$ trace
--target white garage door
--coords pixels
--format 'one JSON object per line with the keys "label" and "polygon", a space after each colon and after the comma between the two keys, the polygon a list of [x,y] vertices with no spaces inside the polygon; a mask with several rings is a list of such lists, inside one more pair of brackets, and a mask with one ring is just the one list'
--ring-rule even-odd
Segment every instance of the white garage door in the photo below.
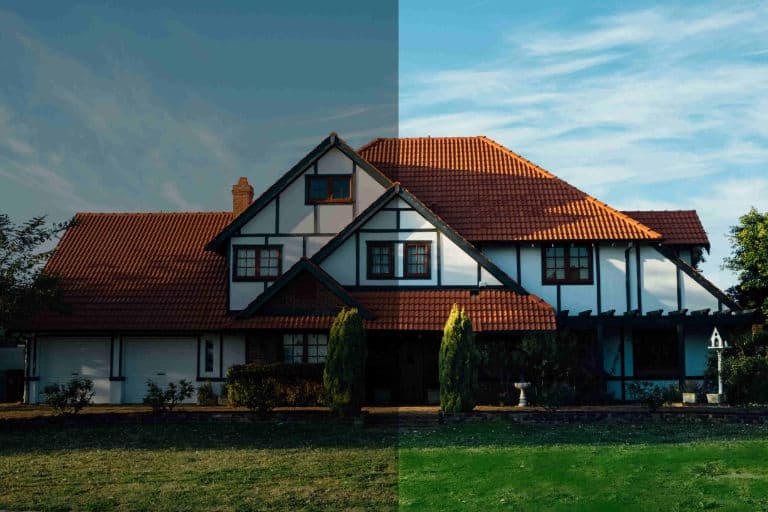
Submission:
{"label": "white garage door", "polygon": [[[146,380],[150,379],[164,388],[169,381],[177,382],[182,379],[186,379],[196,386],[197,365],[197,341],[195,337],[188,339],[124,340],[124,403],[141,403],[147,392]],[[189,401],[195,401],[194,394]]]}
{"label": "white garage door", "polygon": [[110,348],[110,343],[109,339],[98,339],[61,339],[53,340],[39,339],[37,348],[38,354],[38,374],[40,378],[40,401],[44,400],[42,390],[48,383],[66,383],[75,378],[88,378],[94,382],[94,403],[108,403],[110,398],[109,364]]}

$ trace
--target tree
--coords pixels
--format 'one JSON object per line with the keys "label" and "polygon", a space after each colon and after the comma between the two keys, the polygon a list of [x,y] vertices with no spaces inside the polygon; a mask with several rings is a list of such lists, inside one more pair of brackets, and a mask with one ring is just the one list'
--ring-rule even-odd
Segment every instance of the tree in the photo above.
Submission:
{"label": "tree", "polygon": [[17,337],[18,333],[36,312],[44,308],[63,309],[58,277],[42,271],[53,250],[44,248],[48,243],[64,230],[74,225],[74,220],[65,223],[47,224],[45,216],[35,217],[19,225],[15,225],[6,214],[0,214],[0,340]]}
{"label": "tree", "polygon": [[478,369],[480,358],[480,354],[475,344],[471,321],[463,308],[459,309],[458,305],[454,304],[445,325],[439,355],[439,365],[440,397],[441,407],[444,412],[469,412],[475,407],[475,395],[478,385]]}
{"label": "tree", "polygon": [[739,284],[729,290],[735,295],[739,303],[744,307],[759,309],[764,319],[768,317],[768,212],[761,214],[753,206],[748,213],[739,218],[739,225],[731,227],[729,238],[731,242],[732,250],[732,255],[724,260],[723,268],[729,269],[738,273]]}
{"label": "tree", "polygon": [[357,309],[353,308],[344,308],[337,316],[331,328],[323,376],[323,383],[328,405],[335,412],[348,415],[359,412],[364,399],[365,383],[365,368],[367,355],[366,334],[362,318]]}

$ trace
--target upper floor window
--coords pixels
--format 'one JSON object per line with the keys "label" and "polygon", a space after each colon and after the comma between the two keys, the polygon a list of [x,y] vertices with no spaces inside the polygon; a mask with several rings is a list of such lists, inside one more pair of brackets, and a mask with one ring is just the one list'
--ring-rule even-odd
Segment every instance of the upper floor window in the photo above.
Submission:
{"label": "upper floor window", "polygon": [[404,277],[413,278],[430,278],[430,242],[406,242],[405,247],[404,256],[405,260],[404,265]]}
{"label": "upper floor window", "polygon": [[543,284],[592,284],[592,254],[591,247],[586,245],[544,247],[543,252]]}
{"label": "upper floor window", "polygon": [[205,372],[212,372],[214,364],[214,346],[213,341],[209,340],[205,340]]}
{"label": "upper floor window", "polygon": [[[427,241],[404,242],[400,241],[368,241],[367,246],[367,279],[431,279],[431,242]],[[396,267],[396,254],[403,259],[402,264]],[[402,256],[397,249],[397,245],[403,245]]]}
{"label": "upper floor window", "polygon": [[351,186],[351,175],[310,175],[306,177],[306,204],[345,203],[352,203]]}
{"label": "upper floor window", "polygon": [[234,254],[233,277],[233,281],[265,281],[278,279],[281,273],[282,250],[281,246],[266,246],[242,245],[240,246],[234,246]]}
{"label": "upper floor window", "polygon": [[394,242],[368,242],[367,246],[368,266],[367,273],[369,279],[386,279],[394,277]]}

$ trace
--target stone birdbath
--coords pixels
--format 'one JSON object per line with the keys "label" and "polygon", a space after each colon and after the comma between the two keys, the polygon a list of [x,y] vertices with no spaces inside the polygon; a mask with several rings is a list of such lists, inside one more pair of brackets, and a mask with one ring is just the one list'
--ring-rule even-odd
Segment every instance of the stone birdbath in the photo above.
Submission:
{"label": "stone birdbath", "polygon": [[518,407],[526,407],[528,404],[527,398],[525,392],[525,390],[529,388],[531,384],[530,382],[514,382],[514,387],[520,391]]}

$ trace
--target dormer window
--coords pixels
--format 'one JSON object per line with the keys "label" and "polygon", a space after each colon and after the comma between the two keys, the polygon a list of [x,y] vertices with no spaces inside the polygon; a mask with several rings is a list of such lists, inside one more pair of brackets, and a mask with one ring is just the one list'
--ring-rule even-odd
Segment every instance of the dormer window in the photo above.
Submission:
{"label": "dormer window", "polygon": [[233,281],[268,281],[277,279],[281,275],[282,259],[282,247],[274,245],[263,246],[249,245],[237,245],[233,247],[234,251],[233,270]]}
{"label": "dormer window", "polygon": [[351,175],[312,175],[306,177],[306,204],[323,204],[352,203],[352,198]]}

